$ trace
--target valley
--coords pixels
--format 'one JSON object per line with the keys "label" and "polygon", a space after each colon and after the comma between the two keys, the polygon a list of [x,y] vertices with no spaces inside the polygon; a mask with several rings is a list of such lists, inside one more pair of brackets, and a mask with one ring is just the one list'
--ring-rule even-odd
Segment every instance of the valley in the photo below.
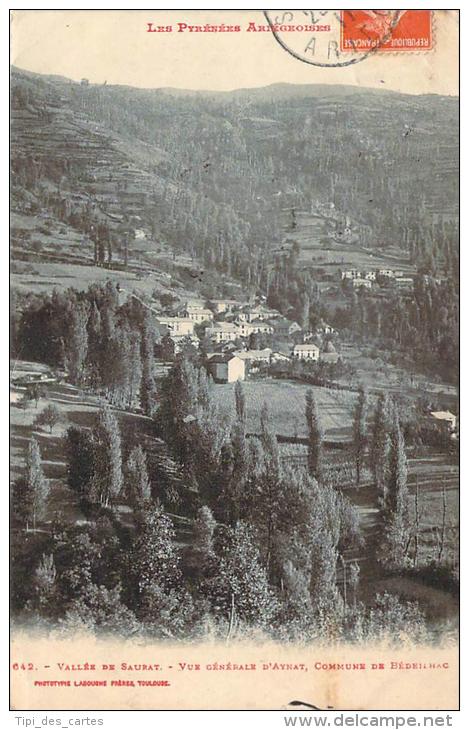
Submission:
{"label": "valley", "polygon": [[401,632],[435,638],[456,632],[459,567],[459,302],[458,103],[456,98],[341,86],[275,84],[269,87],[216,93],[94,84],[11,69],[11,459],[12,531],[15,548],[13,603],[17,616],[86,626],[167,640],[205,635],[208,624],[218,638],[253,630],[291,640],[300,635],[316,638],[325,615],[331,635],[376,637],[377,627],[394,638]]}

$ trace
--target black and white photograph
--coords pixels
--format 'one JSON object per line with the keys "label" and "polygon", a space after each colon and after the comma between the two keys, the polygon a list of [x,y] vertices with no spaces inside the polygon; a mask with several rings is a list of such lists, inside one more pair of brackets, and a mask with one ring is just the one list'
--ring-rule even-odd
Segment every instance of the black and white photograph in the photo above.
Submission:
{"label": "black and white photograph", "polygon": [[[12,681],[54,704],[51,683],[71,679],[53,645],[80,636],[143,648],[148,644],[186,649],[209,644],[225,647],[217,656],[228,663],[230,647],[264,644],[328,651],[346,645],[351,660],[333,667],[347,679],[372,645],[386,646],[398,660],[412,646],[423,664],[400,680],[422,688],[414,708],[429,709],[425,684],[447,689],[442,706],[456,707],[459,611],[459,195],[458,11],[169,11],[13,10],[10,84],[10,419],[11,631],[23,647],[13,657]],[[163,682],[176,683],[176,664],[146,670],[144,650],[132,674],[126,665],[106,681],[162,680],[148,708],[167,707]],[[310,658],[267,681],[296,683],[304,670],[326,683],[326,667]],[[27,635],[42,638],[50,652],[33,677],[28,675]],[[282,697],[281,701],[326,702],[326,694]],[[87,707],[106,707],[90,687]],[[200,695],[187,706],[211,708]]]}

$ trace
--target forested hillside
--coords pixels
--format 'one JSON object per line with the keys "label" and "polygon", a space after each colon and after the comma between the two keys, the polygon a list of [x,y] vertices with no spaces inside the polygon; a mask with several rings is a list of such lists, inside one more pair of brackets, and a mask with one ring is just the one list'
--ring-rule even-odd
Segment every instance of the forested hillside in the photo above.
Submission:
{"label": "forested hillside", "polygon": [[419,97],[385,91],[347,87],[274,85],[266,88],[223,93],[186,92],[167,89],[145,90],[126,87],[88,84],[12,70],[12,120],[13,210],[30,215],[46,210],[96,242],[103,259],[111,239],[115,250],[125,248],[128,224],[135,216],[152,231],[153,238],[198,257],[206,265],[243,279],[246,286],[265,286],[272,251],[285,239],[284,209],[310,210],[312,205],[330,206],[349,223],[362,245],[382,250],[393,245],[405,249],[416,263],[428,267],[447,264],[448,253],[457,251],[458,102],[452,98],[431,95]]}

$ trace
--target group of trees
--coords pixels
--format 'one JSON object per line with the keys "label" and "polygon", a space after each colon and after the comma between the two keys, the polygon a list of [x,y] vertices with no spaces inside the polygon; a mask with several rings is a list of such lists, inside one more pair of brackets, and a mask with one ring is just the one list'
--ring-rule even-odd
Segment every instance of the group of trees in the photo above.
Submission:
{"label": "group of trees", "polygon": [[[400,570],[409,566],[411,541],[415,534],[415,525],[411,525],[407,481],[407,464],[404,438],[397,406],[386,394],[382,393],[378,397],[373,415],[371,412],[369,395],[364,388],[360,388],[355,407],[352,431],[352,440],[350,454],[352,460],[355,486],[363,486],[365,469],[367,481],[372,483],[375,491],[375,502],[379,509],[379,532],[375,546],[376,556],[383,567],[392,570]],[[311,389],[306,395],[306,416],[308,428],[308,452],[307,461],[309,474],[319,481],[326,476],[324,466],[323,436],[314,394]]]}
{"label": "group of trees", "polygon": [[[378,630],[392,632],[392,615],[408,630],[422,630],[423,621],[419,613],[387,596],[377,598],[376,608],[366,608],[356,599],[360,575],[358,564],[349,562],[341,592],[338,571],[350,550],[363,544],[357,512],[348,499],[336,488],[325,465],[323,436],[313,391],[306,393],[305,412],[309,436],[307,469],[293,468],[283,461],[266,406],[261,412],[259,437],[247,437],[245,392],[239,381],[235,388],[235,415],[228,417],[218,411],[205,370],[187,358],[179,357],[160,388],[155,424],[180,464],[184,481],[194,498],[170,517],[145,448],[135,440],[127,446],[114,411],[107,405],[99,411],[92,429],[70,427],[66,433],[68,481],[91,520],[85,527],[67,525],[57,514],[44,524],[48,492],[37,443],[31,442],[25,476],[14,484],[14,508],[17,524],[27,532],[15,558],[13,597],[16,607],[37,618],[130,634],[142,631],[159,637],[188,637],[211,630],[227,637],[256,629],[287,638],[318,638]],[[372,435],[359,431],[370,451],[386,454],[386,476],[379,491],[387,545],[402,545],[399,522],[405,501],[405,455],[399,424],[386,403],[377,409]],[[358,401],[356,420],[362,421],[367,399],[364,393]],[[131,522],[121,522],[119,505],[131,506]]]}
{"label": "group of trees", "polygon": [[439,375],[449,382],[456,382],[458,375],[459,339],[459,293],[456,279],[442,281],[422,276],[415,279],[414,292],[410,295],[377,298],[365,292],[351,294],[347,309],[338,309],[330,320],[344,335],[348,331],[352,337],[357,338],[362,342],[374,343],[398,356],[412,368]]}
{"label": "group of trees", "polygon": [[98,412],[94,426],[91,430],[70,426],[66,435],[66,449],[68,464],[68,484],[75,491],[84,507],[97,506],[106,509],[112,507],[121,502],[126,502],[136,510],[140,509],[150,501],[152,496],[152,488],[148,470],[147,458],[142,445],[136,445],[128,451],[126,462],[122,444],[120,427],[114,412],[108,405]]}
{"label": "group of trees", "polygon": [[418,484],[416,486],[414,509],[412,511],[408,483],[408,472],[405,440],[404,435],[405,425],[397,403],[385,393],[379,393],[373,413],[370,406],[369,397],[365,390],[361,388],[357,401],[354,417],[352,450],[355,468],[357,487],[362,482],[363,470],[367,470],[367,481],[374,488],[375,502],[378,509],[378,528],[374,542],[374,551],[377,562],[386,570],[399,572],[417,564],[420,525],[419,521]]}
{"label": "group of trees", "polygon": [[156,389],[154,374],[154,349],[158,338],[151,318],[141,303],[134,299],[119,307],[118,289],[109,281],[105,286],[91,285],[85,293],[71,289],[61,293],[55,290],[50,294],[29,295],[15,302],[12,311],[11,339],[13,356],[47,363],[53,367],[66,369],[71,383],[81,386],[86,386],[103,395],[113,404],[128,407],[140,406],[146,414],[151,415],[155,407]]}
{"label": "group of trees", "polygon": [[[240,382],[235,386],[236,417],[231,420],[218,412],[211,394],[212,387],[203,370],[186,360],[178,360],[160,391],[160,406],[157,416],[157,425],[182,462],[186,476],[197,490],[208,525],[201,532],[208,534],[213,520],[228,534],[242,533],[245,541],[252,542],[264,571],[269,590],[279,603],[281,612],[296,621],[310,619],[327,609],[333,616],[342,603],[336,587],[337,556],[361,540],[355,512],[351,504],[328,483],[319,481],[320,469],[312,469],[310,474],[302,470],[294,470],[283,463],[266,406],[261,412],[259,437],[247,438],[245,396]],[[243,598],[234,594],[225,598],[232,613],[243,615],[238,603]],[[315,460],[319,466],[319,453]]]}
{"label": "group of trees", "polygon": [[[412,518],[407,478],[408,474],[403,422],[398,405],[385,393],[381,393],[376,400],[374,411],[371,407],[369,395],[364,388],[360,388],[354,411],[350,456],[352,461],[355,486],[371,485],[375,495],[374,500],[379,512],[377,536],[373,546],[376,559],[385,570],[400,571],[416,564],[419,538],[419,510],[417,485],[415,512]],[[307,464],[310,475],[319,481],[326,479],[330,476],[324,466],[323,436],[313,391],[309,390],[306,395],[306,416],[308,428],[308,441]]]}
{"label": "group of trees", "polygon": [[[70,426],[64,438],[64,444],[67,458],[68,484],[75,493],[82,507],[86,510],[96,507],[106,509],[116,505],[119,501],[126,502],[135,509],[139,509],[150,501],[152,493],[145,452],[140,444],[130,449],[125,463],[118,420],[110,406],[106,405],[97,414],[93,428],[89,429]],[[26,528],[34,528],[45,518],[49,491],[49,482],[44,475],[38,441],[32,437],[27,453],[25,474],[14,482],[13,495],[13,514],[19,524]],[[40,421],[46,423],[52,429],[51,420],[45,418]],[[42,412],[47,415],[48,411],[53,411],[51,407]]]}

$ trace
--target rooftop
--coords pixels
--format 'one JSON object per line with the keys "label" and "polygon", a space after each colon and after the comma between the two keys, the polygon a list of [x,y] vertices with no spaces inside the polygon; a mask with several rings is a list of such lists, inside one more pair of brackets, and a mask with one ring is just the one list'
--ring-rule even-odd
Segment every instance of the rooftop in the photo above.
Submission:
{"label": "rooftop", "polygon": [[230,322],[215,322],[210,329],[210,331],[220,331],[237,332],[239,328],[238,327],[237,325]]}
{"label": "rooftop", "polygon": [[180,317],[174,316],[168,316],[157,314],[157,318],[160,322],[164,324],[165,322],[178,323],[193,323],[191,319],[187,318]]}
{"label": "rooftop", "polygon": [[210,363],[225,364],[232,360],[233,358],[237,357],[240,359],[237,354],[229,353],[216,353],[210,357],[208,361]]}
{"label": "rooftop", "polygon": [[436,412],[431,412],[431,416],[432,416],[437,419],[442,420],[453,420],[457,417],[452,413],[448,411],[434,411]]}
{"label": "rooftop", "polygon": [[243,351],[236,351],[234,354],[241,359],[246,360],[250,360],[263,359],[270,356],[273,351],[269,348],[265,348],[263,349]]}
{"label": "rooftop", "polygon": [[318,346],[316,344],[310,343],[305,343],[303,344],[298,344],[293,347],[294,351],[302,350],[304,351],[315,350],[319,350]]}

